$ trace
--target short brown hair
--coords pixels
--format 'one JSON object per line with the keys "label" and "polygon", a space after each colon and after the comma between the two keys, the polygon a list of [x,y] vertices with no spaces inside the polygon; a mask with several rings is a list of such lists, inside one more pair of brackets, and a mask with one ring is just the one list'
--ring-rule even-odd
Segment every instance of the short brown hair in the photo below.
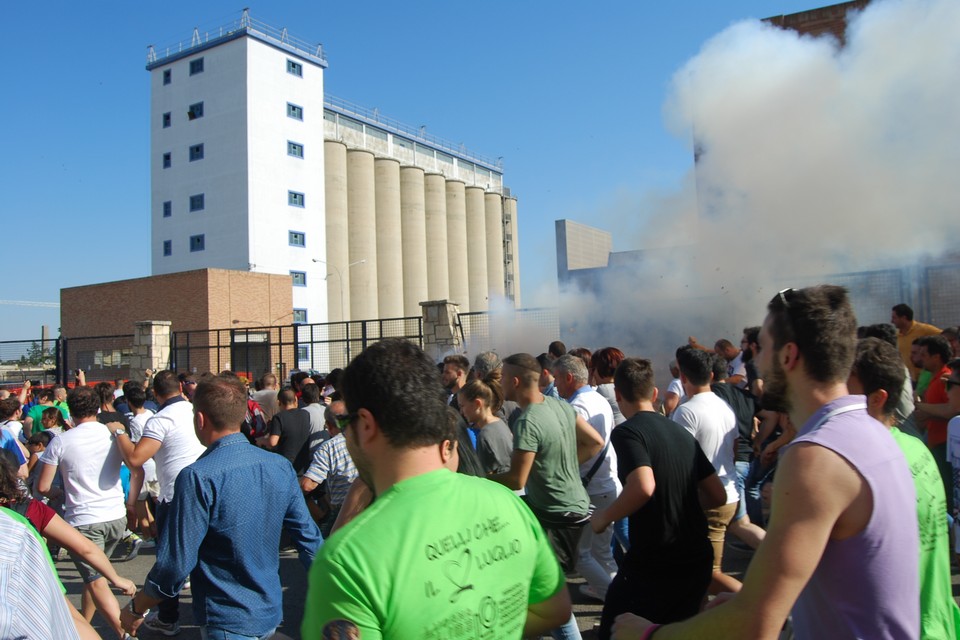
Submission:
{"label": "short brown hair", "polygon": [[509,356],[503,359],[504,366],[510,366],[518,369],[517,375],[524,387],[529,387],[538,384],[542,370],[538,361],[532,355],[525,353],[517,353]]}
{"label": "short brown hair", "polygon": [[820,383],[843,381],[847,380],[854,360],[857,342],[857,321],[845,287],[825,284],[801,289],[787,289],[774,296],[768,304],[769,327],[774,349],[779,349],[789,342],[795,343],[803,357],[805,373]]}
{"label": "short brown hair", "polygon": [[613,376],[618,366],[625,358],[625,354],[619,349],[615,347],[607,347],[598,350],[591,356],[591,367],[599,377],[606,378]]}
{"label": "short brown hair", "polygon": [[195,411],[203,413],[213,426],[216,431],[239,431],[242,423],[246,420],[247,406],[247,393],[242,383],[236,377],[222,376],[201,377],[194,394],[193,401]]}
{"label": "short brown hair", "polygon": [[470,370],[470,362],[465,356],[458,354],[453,354],[445,357],[443,360],[443,365],[453,365],[465,373]]}
{"label": "short brown hair", "polygon": [[652,400],[654,387],[654,374],[651,361],[647,359],[633,358],[625,358],[619,365],[614,374],[614,382],[615,388],[626,401],[633,402],[644,400]]}

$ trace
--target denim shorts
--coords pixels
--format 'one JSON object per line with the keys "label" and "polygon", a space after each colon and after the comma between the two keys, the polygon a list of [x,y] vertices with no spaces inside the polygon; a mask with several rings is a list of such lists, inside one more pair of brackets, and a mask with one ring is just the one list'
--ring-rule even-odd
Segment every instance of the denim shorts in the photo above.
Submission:
{"label": "denim shorts", "polygon": [[[75,526],[76,530],[102,550],[108,559],[118,543],[123,539],[123,534],[126,529],[127,517],[123,517],[114,521]],[[102,577],[99,572],[82,560],[81,556],[71,553],[71,558],[80,574],[84,584],[89,584]]]}
{"label": "denim shorts", "polygon": [[218,628],[203,626],[201,629],[201,636],[202,640],[267,640],[275,634],[276,628],[261,636],[253,636],[245,635]]}

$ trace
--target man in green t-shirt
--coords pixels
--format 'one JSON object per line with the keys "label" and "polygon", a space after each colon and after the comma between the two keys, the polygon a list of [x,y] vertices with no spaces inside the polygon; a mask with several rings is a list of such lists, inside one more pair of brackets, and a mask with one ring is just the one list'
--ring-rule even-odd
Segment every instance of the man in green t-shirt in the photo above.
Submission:
{"label": "man in green t-shirt", "polygon": [[376,492],[376,501],[326,542],[311,567],[302,633],[305,638],[490,638],[515,638],[543,633],[559,626],[570,617],[571,606],[561,570],[544,533],[529,509],[512,492],[487,480],[455,474],[443,467],[457,437],[451,430],[437,369],[419,348],[404,340],[386,339],[366,348],[344,371],[340,387],[350,420],[342,430],[351,456],[363,481]]}
{"label": "man in green t-shirt", "polygon": [[[568,403],[544,395],[539,388],[541,369],[539,362],[530,354],[520,353],[504,358],[502,382],[505,398],[517,402],[522,412],[513,424],[514,444],[510,470],[490,477],[514,490],[525,489],[527,502],[546,532],[552,547],[565,571],[573,571],[578,557],[578,546],[582,531],[590,516],[590,501],[579,473],[579,465],[594,457],[604,447],[604,441],[598,432],[576,413]],[[555,637],[580,638],[576,621],[572,616],[556,633]]]}
{"label": "man in green t-shirt", "polygon": [[938,468],[927,446],[917,438],[902,432],[894,426],[895,412],[906,376],[898,351],[892,344],[877,338],[866,338],[859,342],[856,357],[848,383],[849,392],[865,394],[868,414],[888,427],[907,460],[915,483],[920,545],[919,549],[921,637],[925,639],[942,638],[955,639],[960,628],[960,611],[952,595],[946,499]]}

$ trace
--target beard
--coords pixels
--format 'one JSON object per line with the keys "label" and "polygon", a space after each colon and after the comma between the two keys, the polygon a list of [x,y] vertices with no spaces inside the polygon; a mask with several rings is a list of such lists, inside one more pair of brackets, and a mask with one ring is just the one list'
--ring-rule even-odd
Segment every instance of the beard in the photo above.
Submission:
{"label": "beard", "polygon": [[762,407],[765,409],[782,413],[789,413],[792,408],[788,398],[789,387],[783,367],[776,358],[774,358],[769,371],[763,372],[763,390]]}
{"label": "beard", "polygon": [[[374,485],[372,473],[372,466],[369,459],[361,449],[360,447],[355,445],[350,435],[345,433],[344,435],[349,453],[352,461],[357,470],[359,478],[374,492]],[[350,429],[351,433],[355,429]]]}

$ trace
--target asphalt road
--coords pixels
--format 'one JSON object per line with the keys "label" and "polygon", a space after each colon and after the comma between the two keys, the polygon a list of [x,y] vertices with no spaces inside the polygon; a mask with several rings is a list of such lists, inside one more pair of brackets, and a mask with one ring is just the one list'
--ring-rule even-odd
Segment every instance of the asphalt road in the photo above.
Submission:
{"label": "asphalt road", "polygon": [[[280,572],[284,593],[284,616],[279,631],[296,640],[300,639],[300,625],[303,615],[307,584],[306,573],[295,555],[280,556]],[[602,603],[582,596],[578,588],[584,581],[578,576],[568,576],[568,583],[574,604],[574,611],[584,640],[593,640],[597,638],[595,628],[599,621]],[[154,549],[141,550],[136,559],[122,563],[115,563],[118,573],[141,586],[155,559]],[[176,637],[182,640],[201,640],[200,630],[194,623],[191,591],[184,591],[181,597],[181,633]],[[70,560],[56,562],[58,571],[70,598],[79,610],[81,585],[79,574]],[[738,550],[728,544],[725,550],[724,567],[727,572],[741,578],[753,553]],[[97,614],[94,618],[94,626],[105,640],[113,640],[114,634]],[[139,638],[164,638],[161,634],[142,628]],[[121,594],[118,598],[121,607],[125,606],[129,599]]]}

